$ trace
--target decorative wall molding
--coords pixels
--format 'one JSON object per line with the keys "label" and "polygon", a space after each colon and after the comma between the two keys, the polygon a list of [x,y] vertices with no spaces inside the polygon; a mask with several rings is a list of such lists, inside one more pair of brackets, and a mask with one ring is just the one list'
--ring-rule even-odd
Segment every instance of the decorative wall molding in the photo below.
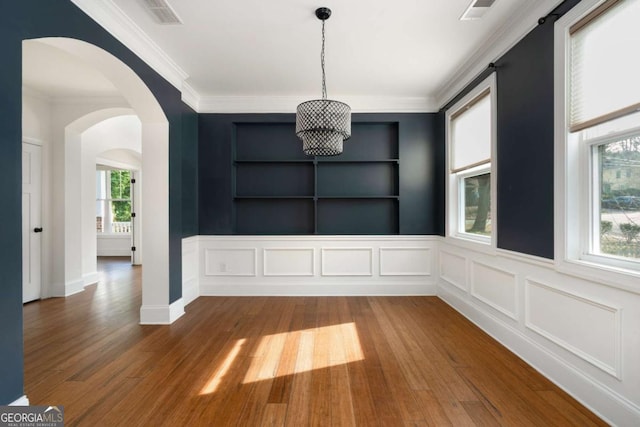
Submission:
{"label": "decorative wall molding", "polygon": [[195,112],[200,112],[200,96],[196,90],[188,83],[183,81],[181,91],[181,98],[183,102],[192,108]]}
{"label": "decorative wall molding", "polygon": [[257,272],[257,248],[226,248],[224,249],[204,249],[204,271],[206,276],[256,276]]}
{"label": "decorative wall molding", "polygon": [[456,255],[446,251],[440,250],[439,252],[440,268],[439,270],[440,278],[468,294],[469,291],[467,268],[467,259],[462,256]]}
{"label": "decorative wall molding", "polygon": [[323,248],[321,251],[321,276],[373,276],[373,248],[347,247],[336,247],[334,248]]}
{"label": "decorative wall molding", "polygon": [[[183,241],[183,251],[187,244],[197,241],[199,270],[197,282],[198,295],[204,296],[219,295],[327,295],[434,295],[436,291],[435,280],[431,271],[439,237],[431,236],[194,236]],[[405,251],[414,255],[408,262],[395,263],[390,254],[395,254]],[[183,270],[193,262],[184,253]],[[220,272],[220,263],[226,263],[227,272]],[[416,265],[423,258],[425,266]],[[380,260],[386,256],[387,261]]]}
{"label": "decorative wall molding", "polygon": [[379,266],[380,276],[430,276],[432,273],[432,249],[422,247],[381,247],[379,250]]}
{"label": "decorative wall molding", "polygon": [[[621,308],[599,302],[564,291],[532,279],[526,279],[525,284],[525,323],[526,327],[618,379],[622,379],[622,335]],[[572,312],[574,316],[581,312],[580,318],[588,318],[592,324],[597,324],[599,328],[594,328],[587,322],[565,322],[565,316],[568,311]],[[537,300],[531,295],[537,290],[539,295]],[[542,297],[542,293],[548,293],[547,298]],[[544,317],[537,316],[537,313],[544,313]]]}
{"label": "decorative wall molding", "polygon": [[477,299],[514,320],[518,320],[517,307],[518,302],[517,281],[515,273],[510,272],[487,264],[472,260],[470,264],[470,292],[473,297]]}
{"label": "decorative wall molding", "polygon": [[315,276],[315,252],[314,248],[281,247],[282,248],[267,248],[263,249],[263,276]]}

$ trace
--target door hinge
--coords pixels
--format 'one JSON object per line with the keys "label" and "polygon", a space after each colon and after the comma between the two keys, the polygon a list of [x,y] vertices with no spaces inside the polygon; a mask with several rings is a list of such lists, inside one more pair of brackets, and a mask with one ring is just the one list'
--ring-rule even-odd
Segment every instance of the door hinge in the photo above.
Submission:
{"label": "door hinge", "polygon": [[131,184],[135,184],[136,181],[133,177],[130,181]]}
{"label": "door hinge", "polygon": [[134,212],[132,212],[131,215],[132,218],[135,218],[136,217],[136,213]]}
{"label": "door hinge", "polygon": [[131,251],[136,251],[136,247],[134,246],[132,246],[131,249]]}

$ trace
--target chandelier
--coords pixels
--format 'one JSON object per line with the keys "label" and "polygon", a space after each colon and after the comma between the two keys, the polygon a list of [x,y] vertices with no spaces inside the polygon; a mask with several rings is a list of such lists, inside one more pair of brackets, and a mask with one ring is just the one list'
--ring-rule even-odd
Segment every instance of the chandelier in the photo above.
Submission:
{"label": "chandelier", "polygon": [[325,68],[325,22],[331,15],[331,9],[322,6],[315,11],[316,17],[322,21],[322,40],[321,59],[322,81],[322,99],[310,100],[297,105],[296,122],[296,135],[302,140],[304,153],[313,156],[334,156],[342,153],[344,141],[351,137],[351,108],[346,103],[327,99]]}

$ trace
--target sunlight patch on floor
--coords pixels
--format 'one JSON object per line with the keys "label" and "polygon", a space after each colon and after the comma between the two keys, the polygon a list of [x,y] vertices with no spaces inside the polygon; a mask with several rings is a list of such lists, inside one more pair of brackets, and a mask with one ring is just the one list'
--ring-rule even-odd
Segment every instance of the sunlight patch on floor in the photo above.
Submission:
{"label": "sunlight patch on floor", "polygon": [[[243,384],[289,375],[350,363],[364,359],[355,324],[350,322],[342,324],[264,336],[261,340],[253,356],[252,362],[243,381]],[[295,351],[295,359],[284,353],[286,351]],[[292,347],[292,343],[297,345]]]}
{"label": "sunlight patch on floor", "polygon": [[226,375],[237,357],[240,351],[246,340],[247,339],[239,339],[235,344],[225,359],[221,364],[202,390],[201,389],[200,395],[204,395],[213,393],[216,391],[225,375]]}

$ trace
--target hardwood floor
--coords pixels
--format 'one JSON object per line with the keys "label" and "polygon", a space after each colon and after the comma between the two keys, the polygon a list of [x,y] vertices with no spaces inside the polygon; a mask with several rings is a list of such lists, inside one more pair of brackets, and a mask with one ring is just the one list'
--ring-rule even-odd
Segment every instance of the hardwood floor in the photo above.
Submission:
{"label": "hardwood floor", "polygon": [[140,268],[132,268],[125,260],[101,260],[101,282],[76,295],[30,303],[24,306],[25,350],[25,389],[32,405],[64,405],[66,425],[99,426],[170,426],[193,425],[216,426],[326,426],[330,425],[387,426],[590,426],[606,424],[436,297],[260,297],[201,297],[187,307],[187,314],[170,326],[138,326],[140,301]]}

